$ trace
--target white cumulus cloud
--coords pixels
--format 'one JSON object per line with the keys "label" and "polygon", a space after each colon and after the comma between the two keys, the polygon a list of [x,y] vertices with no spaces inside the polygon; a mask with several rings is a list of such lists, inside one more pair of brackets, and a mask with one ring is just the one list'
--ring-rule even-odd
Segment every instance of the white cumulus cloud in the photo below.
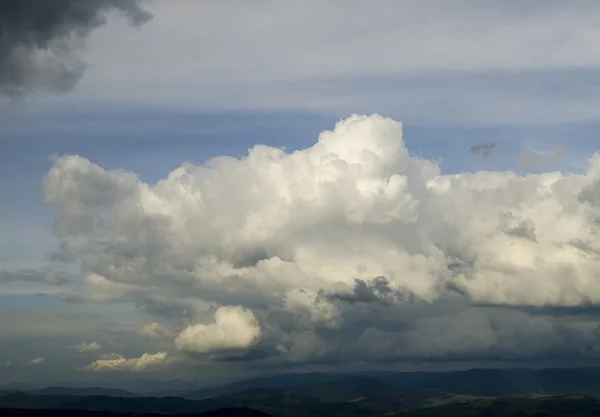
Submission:
{"label": "white cumulus cloud", "polygon": [[[353,116],[339,122],[332,131],[323,132],[313,146],[292,152],[257,144],[244,158],[218,157],[201,165],[183,164],[154,185],[143,182],[132,171],[106,170],[77,155],[57,157],[45,180],[45,201],[56,211],[56,233],[66,241],[86,238],[75,252],[64,244],[65,258],[80,260],[86,277],[81,292],[71,296],[94,302],[132,301],[149,313],[180,321],[176,345],[182,351],[205,353],[253,348],[295,359],[320,357],[352,343],[374,334],[382,347],[394,345],[381,315],[368,313],[365,304],[387,305],[385,320],[398,323],[405,319],[398,308],[413,305],[412,318],[437,314],[447,320],[456,319],[438,306],[455,299],[467,310],[471,304],[521,308],[580,307],[600,302],[600,246],[597,241],[600,225],[600,154],[592,157],[584,174],[554,172],[532,175],[490,171],[444,176],[437,163],[410,155],[404,144],[401,123],[377,115]],[[205,325],[207,313],[213,305],[217,307],[213,322]],[[409,332],[411,346],[419,346],[420,335]],[[431,327],[410,323],[406,326],[428,333]],[[325,338],[330,337],[340,337],[338,345]],[[151,325],[145,333],[159,333]],[[443,345],[433,354],[443,356]],[[135,360],[118,358],[116,364]],[[546,335],[557,330],[551,324]],[[493,346],[492,341],[477,346]]]}
{"label": "white cumulus cloud", "polygon": [[124,371],[141,372],[159,370],[169,365],[173,358],[169,356],[167,352],[160,352],[153,354],[145,353],[139,357],[135,358],[127,358],[121,355],[112,355],[96,360],[85,367],[86,370],[97,372]]}
{"label": "white cumulus cloud", "polygon": [[209,324],[197,324],[189,326],[182,330],[176,338],[175,341],[177,348],[183,351],[199,353],[210,353],[235,350],[247,349],[258,341],[261,335],[261,330],[251,310],[235,306],[224,306],[217,309],[214,316],[214,322]]}

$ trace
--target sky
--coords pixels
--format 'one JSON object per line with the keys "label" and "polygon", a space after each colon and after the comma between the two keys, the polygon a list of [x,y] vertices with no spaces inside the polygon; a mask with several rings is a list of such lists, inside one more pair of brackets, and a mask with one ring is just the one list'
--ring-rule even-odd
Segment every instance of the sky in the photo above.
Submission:
{"label": "sky", "polygon": [[0,14],[0,116],[0,383],[188,378],[209,382],[277,372],[356,369],[439,370],[486,366],[589,366],[600,359],[600,244],[600,154],[596,154],[600,93],[600,4],[596,1],[474,1],[238,0],[214,1],[52,0],[42,4],[6,0]]}

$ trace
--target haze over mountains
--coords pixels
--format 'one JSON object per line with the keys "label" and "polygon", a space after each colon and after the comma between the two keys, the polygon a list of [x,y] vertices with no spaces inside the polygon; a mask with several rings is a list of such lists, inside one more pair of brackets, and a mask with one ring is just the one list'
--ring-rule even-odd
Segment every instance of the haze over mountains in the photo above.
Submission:
{"label": "haze over mountains", "polygon": [[[240,381],[211,388],[160,392],[132,392],[110,388],[86,388],[50,387],[25,391],[5,389],[0,397],[0,408],[68,410],[92,410],[125,413],[152,413],[157,412],[171,414],[199,413],[231,407],[249,408],[280,416],[307,415],[322,416],[379,415],[383,413],[396,413],[455,404],[471,403],[492,398],[551,398],[570,395],[600,396],[600,368],[562,369],[476,369],[452,372],[381,372],[285,374]],[[145,390],[153,388],[150,383]]]}

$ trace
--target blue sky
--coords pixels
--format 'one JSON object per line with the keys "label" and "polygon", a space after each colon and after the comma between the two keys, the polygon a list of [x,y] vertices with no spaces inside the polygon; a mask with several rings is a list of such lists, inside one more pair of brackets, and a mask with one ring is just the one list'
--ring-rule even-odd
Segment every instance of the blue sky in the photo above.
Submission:
{"label": "blue sky", "polygon": [[[584,308],[586,297],[600,302],[593,279],[597,267],[592,199],[597,172],[590,160],[598,148],[600,86],[598,2],[435,1],[409,2],[204,2],[155,0],[144,5],[154,18],[135,28],[117,12],[109,12],[106,24],[91,32],[85,46],[75,44],[72,59],[85,61],[87,69],[73,89],[57,96],[42,89],[20,100],[0,99],[0,274],[0,342],[0,381],[8,382],[19,368],[23,379],[95,379],[139,369],[181,376],[189,364],[218,373],[257,373],[274,366],[311,369],[339,357],[356,367],[366,357],[374,369],[389,360],[401,368],[442,357],[472,363],[539,358],[552,363],[565,342],[597,343],[594,318],[528,317],[519,306]],[[429,305],[397,305],[389,312],[337,302],[334,294],[359,297],[361,288],[385,299],[407,289]],[[96,341],[103,350],[73,359],[73,346]],[[362,346],[368,338],[379,341],[359,352],[336,349],[344,344]],[[494,145],[488,157],[469,150],[477,144]],[[594,355],[573,349],[571,361],[594,360]],[[328,154],[359,169],[328,165]],[[478,317],[501,321],[499,335]],[[75,257],[70,264],[49,260],[58,253]],[[58,286],[47,273],[52,270],[70,281]],[[330,180],[333,194],[310,187]],[[143,354],[162,355],[155,364],[142,363]],[[415,352],[426,340],[432,348],[422,358]],[[475,336],[475,346],[462,345],[466,330]],[[389,329],[401,322],[412,331],[394,333]],[[453,285],[463,291],[458,299],[443,288]],[[282,155],[266,148],[250,149],[259,144],[286,150]],[[223,155],[239,159],[232,161],[205,162]],[[355,156],[366,149],[378,160]],[[55,234],[55,223],[66,230],[62,237]],[[381,291],[377,273],[388,280]],[[497,347],[505,336],[514,344]],[[255,265],[235,266],[257,257]],[[170,176],[184,162],[192,165]],[[236,351],[235,362],[222,352]],[[536,340],[549,348],[535,351]],[[44,205],[44,193],[54,206]],[[44,357],[39,365],[26,362]],[[390,323],[377,323],[382,314]]]}

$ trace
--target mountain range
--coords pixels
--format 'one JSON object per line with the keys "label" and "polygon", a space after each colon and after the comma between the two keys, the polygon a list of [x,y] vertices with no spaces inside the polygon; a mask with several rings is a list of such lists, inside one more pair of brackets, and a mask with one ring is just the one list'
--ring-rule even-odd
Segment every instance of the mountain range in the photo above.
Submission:
{"label": "mountain range", "polygon": [[194,414],[234,407],[238,409],[250,409],[280,417],[321,416],[333,417],[378,416],[451,406],[458,407],[470,404],[488,404],[484,401],[508,401],[512,404],[518,399],[529,400],[569,395],[590,396],[600,395],[600,370],[593,368],[567,369],[545,369],[539,370],[523,368],[519,369],[476,369],[452,372],[384,372],[284,374],[239,381],[211,388],[148,393],[133,392],[114,388],[53,386],[28,390],[4,389],[4,396],[0,390],[0,409],[68,410],[85,410],[124,413]]}

